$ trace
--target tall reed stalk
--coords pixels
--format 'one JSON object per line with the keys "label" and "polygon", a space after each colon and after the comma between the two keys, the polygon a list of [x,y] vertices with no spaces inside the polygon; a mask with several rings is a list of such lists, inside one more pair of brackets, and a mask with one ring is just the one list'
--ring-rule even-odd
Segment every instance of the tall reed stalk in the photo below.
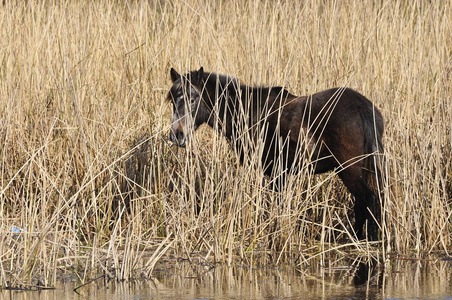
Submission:
{"label": "tall reed stalk", "polygon": [[[238,260],[251,264],[259,262],[304,264],[324,253],[343,253],[350,250],[377,255],[384,253],[421,254],[451,249],[452,150],[452,6],[450,1],[287,1],[77,1],[6,1],[0,7],[0,157],[0,287],[49,285],[66,276],[76,276],[84,281],[99,273],[120,279],[149,276],[164,256],[231,264]],[[314,177],[306,173],[292,176],[282,196],[272,192],[255,159],[241,166],[224,139],[206,127],[199,129],[192,145],[186,149],[176,149],[168,141],[171,108],[165,98],[170,85],[168,68],[173,67],[183,72],[200,67],[210,71],[231,74],[248,84],[283,85],[294,94],[304,95],[335,86],[349,86],[363,93],[380,108],[385,119],[385,173],[383,213],[384,245],[375,247],[354,240],[350,227],[352,199],[334,173]],[[284,199],[277,205],[276,197]]]}

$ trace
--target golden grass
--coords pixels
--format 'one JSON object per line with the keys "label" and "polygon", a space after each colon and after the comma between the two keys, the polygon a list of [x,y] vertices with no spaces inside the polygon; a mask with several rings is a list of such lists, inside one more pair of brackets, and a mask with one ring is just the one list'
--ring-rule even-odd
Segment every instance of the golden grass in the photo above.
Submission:
{"label": "golden grass", "polygon": [[[305,263],[318,254],[350,250],[377,255],[391,253],[425,253],[451,249],[452,147],[452,6],[449,1],[349,1],[345,3],[310,1],[193,1],[6,1],[0,8],[0,135],[1,139],[0,240],[0,286],[33,284],[37,280],[51,286],[63,274],[74,274],[83,280],[101,271],[120,280],[150,274],[162,255],[232,263],[238,259],[250,263],[265,258],[270,263]],[[304,95],[334,86],[349,86],[363,93],[380,108],[385,120],[386,181],[382,188],[386,196],[382,226],[385,230],[384,247],[373,248],[354,240],[350,230],[350,197],[334,173],[313,177],[301,175],[291,177],[280,206],[276,205],[276,195],[268,190],[268,181],[253,163],[241,167],[222,137],[207,128],[199,129],[192,147],[177,149],[167,141],[171,107],[164,99],[170,86],[169,67],[185,72],[200,66],[210,71],[232,74],[248,84],[285,85],[293,94]],[[272,256],[263,255],[270,246],[275,251]]]}

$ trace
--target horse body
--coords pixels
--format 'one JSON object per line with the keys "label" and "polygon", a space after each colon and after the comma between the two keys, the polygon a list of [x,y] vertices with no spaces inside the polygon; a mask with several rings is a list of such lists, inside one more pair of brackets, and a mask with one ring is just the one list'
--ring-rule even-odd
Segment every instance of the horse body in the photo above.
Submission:
{"label": "horse body", "polygon": [[355,199],[355,230],[358,238],[363,238],[363,226],[368,220],[368,237],[373,240],[377,240],[376,209],[376,197],[366,181],[365,170],[373,168],[372,158],[375,153],[383,150],[381,139],[383,132],[383,119],[377,108],[361,94],[349,88],[334,88],[308,96],[297,97],[280,87],[252,87],[240,85],[234,77],[205,72],[201,69],[182,75],[171,69],[173,85],[167,97],[173,102],[174,113],[170,140],[180,146],[184,146],[192,133],[204,122],[224,134],[239,156],[242,164],[248,154],[262,146],[261,164],[265,174],[274,179],[278,186],[283,185],[288,174],[296,173],[307,165],[314,173],[323,173],[334,169]]}

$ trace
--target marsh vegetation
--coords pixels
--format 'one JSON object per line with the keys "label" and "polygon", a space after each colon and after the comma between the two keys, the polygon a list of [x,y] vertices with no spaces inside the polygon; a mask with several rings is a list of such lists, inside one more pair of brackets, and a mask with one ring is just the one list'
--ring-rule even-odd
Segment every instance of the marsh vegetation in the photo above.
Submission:
{"label": "marsh vegetation", "polygon": [[[277,264],[307,265],[326,253],[367,255],[385,259],[391,253],[417,255],[448,250],[452,247],[451,214],[452,190],[452,4],[448,1],[322,1],[101,1],[4,1],[0,8],[0,160],[0,286],[52,286],[64,274],[70,273],[84,281],[100,273],[119,279],[149,277],[162,256],[212,263]],[[380,109],[385,121],[385,156],[381,229],[381,241],[372,243],[356,240],[352,232],[351,197],[334,172],[313,176],[302,174],[290,176],[285,191],[276,193],[258,165],[251,163],[242,166],[224,138],[208,128],[200,128],[186,149],[175,148],[168,140],[171,118],[171,105],[164,99],[171,85],[169,74],[171,66],[181,71],[196,70],[201,66],[210,71],[236,76],[249,85],[282,85],[294,95],[305,95],[333,87],[351,87],[367,97]]]}

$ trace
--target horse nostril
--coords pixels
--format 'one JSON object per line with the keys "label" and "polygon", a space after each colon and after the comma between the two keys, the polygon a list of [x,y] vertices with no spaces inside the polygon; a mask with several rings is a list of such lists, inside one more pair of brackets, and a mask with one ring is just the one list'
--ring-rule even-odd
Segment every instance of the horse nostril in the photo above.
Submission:
{"label": "horse nostril", "polygon": [[178,146],[183,147],[185,147],[185,136],[183,132],[182,131],[178,131],[176,132],[177,142]]}
{"label": "horse nostril", "polygon": [[176,131],[176,137],[178,141],[183,141],[184,139],[184,133],[181,131]]}

